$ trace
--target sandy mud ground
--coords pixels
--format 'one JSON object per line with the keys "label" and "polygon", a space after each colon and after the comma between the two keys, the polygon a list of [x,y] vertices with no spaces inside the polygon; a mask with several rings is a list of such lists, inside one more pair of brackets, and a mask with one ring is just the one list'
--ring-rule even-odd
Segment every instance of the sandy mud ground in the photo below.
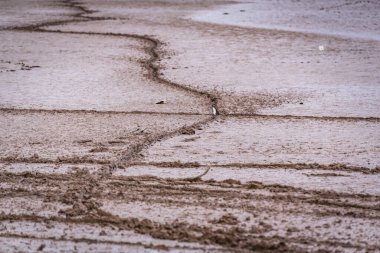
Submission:
{"label": "sandy mud ground", "polygon": [[282,1],[166,0],[162,1],[42,0],[6,0],[0,2],[0,252],[355,252],[380,252],[380,4],[376,1]]}

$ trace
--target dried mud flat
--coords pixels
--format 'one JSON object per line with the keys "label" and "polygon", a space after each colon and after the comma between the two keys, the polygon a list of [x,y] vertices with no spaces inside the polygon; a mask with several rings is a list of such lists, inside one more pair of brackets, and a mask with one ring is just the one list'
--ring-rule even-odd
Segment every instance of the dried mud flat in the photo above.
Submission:
{"label": "dried mud flat", "polygon": [[[70,1],[70,0],[1,1],[0,115],[0,252],[353,252],[380,252],[380,114],[380,43],[376,34],[378,23],[367,21],[378,18],[380,6],[374,1],[336,1],[296,3],[284,0],[275,17],[285,25],[270,24],[276,3],[269,1],[232,3],[227,1]],[[323,23],[313,17],[332,23],[330,32],[320,29]],[[306,7],[312,16],[298,16]],[[349,16],[360,20],[351,26]],[[339,22],[331,18],[339,12]],[[293,19],[283,20],[291,12]]]}

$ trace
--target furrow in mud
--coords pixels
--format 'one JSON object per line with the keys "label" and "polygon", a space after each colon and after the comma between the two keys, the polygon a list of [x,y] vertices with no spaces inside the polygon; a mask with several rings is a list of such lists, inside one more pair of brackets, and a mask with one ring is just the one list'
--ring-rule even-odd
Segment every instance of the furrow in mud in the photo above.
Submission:
{"label": "furrow in mud", "polygon": [[[330,201],[347,198],[356,199],[365,202],[380,201],[380,197],[372,194],[358,194],[342,193],[326,190],[307,190],[303,188],[290,186],[279,184],[266,184],[255,181],[243,183],[237,180],[226,180],[222,181],[208,180],[201,180],[201,178],[165,179],[152,176],[140,176],[136,177],[132,176],[112,176],[112,174],[102,174],[101,170],[96,174],[88,174],[93,179],[102,179],[98,186],[104,186],[109,185],[115,188],[105,194],[107,199],[112,199],[125,198],[131,200],[143,200],[139,197],[134,195],[120,195],[119,191],[125,187],[129,187],[128,191],[143,191],[150,195],[154,196],[159,189],[162,193],[166,191],[169,197],[172,190],[177,195],[197,194],[200,198],[204,194],[209,196],[222,197],[233,199],[236,194],[249,194],[245,197],[253,197],[259,200],[274,200],[287,201],[291,199],[303,202],[325,205],[343,205],[347,207],[352,207],[380,211],[380,207],[375,205],[371,206],[367,205],[356,205],[352,203],[335,203]],[[78,175],[89,173],[79,170],[65,174],[49,174],[25,172],[21,173],[1,172],[0,177],[6,182],[15,184],[22,180],[26,184],[41,184],[44,182],[49,182],[49,187],[53,187],[58,186],[61,181],[68,185],[77,181],[72,175]],[[44,191],[18,188],[22,192],[27,192],[37,195],[40,193],[49,195],[49,191]],[[266,190],[273,193],[281,193],[278,195],[272,195],[268,196],[260,194],[260,190]],[[3,197],[13,193],[8,191]],[[256,195],[249,195],[251,193]],[[293,194],[297,193],[302,195]]]}
{"label": "furrow in mud", "polygon": [[275,115],[255,114],[220,114],[224,117],[249,118],[253,118],[274,119],[293,119],[298,120],[296,119],[318,120],[323,121],[321,120],[328,121],[343,121],[350,122],[365,121],[378,123],[380,122],[380,118],[376,117],[356,117],[334,116],[308,116],[286,115]]}
{"label": "furrow in mud", "polygon": [[[290,169],[298,171],[308,170],[333,171],[350,173],[360,173],[366,175],[375,175],[380,174],[380,168],[374,168],[374,169],[365,167],[351,166],[343,164],[331,164],[327,165],[314,163],[310,164],[301,163],[297,164],[266,164],[244,163],[218,164],[219,165],[209,164],[200,164],[196,162],[192,163],[170,162],[149,163],[139,162],[130,162],[119,164],[121,169],[127,169],[136,166],[152,166],[156,168],[178,169],[199,168],[222,168],[245,169],[281,169],[285,170]],[[79,164],[88,165],[107,165],[112,163],[112,161],[103,159],[102,160],[85,158],[86,157],[68,158],[59,158],[55,160],[33,157],[28,158],[10,157],[0,158],[0,162],[7,165],[16,164],[34,165],[43,164],[47,164],[52,166],[59,165],[75,165]],[[159,136],[151,140],[147,140],[147,144],[148,142],[163,140]],[[171,138],[165,134],[162,138]],[[324,177],[324,174],[319,175]],[[314,176],[318,176],[318,173]],[[172,134],[177,134],[177,132]]]}
{"label": "furrow in mud", "polygon": [[[0,112],[25,113],[36,113],[40,112],[47,113],[83,113],[106,114],[134,114],[145,115],[143,114],[152,115],[190,115],[194,116],[201,115],[211,115],[209,114],[197,113],[175,112],[161,112],[139,111],[110,111],[88,110],[77,110],[55,109],[38,109],[16,108],[0,108]],[[380,123],[380,118],[374,117],[347,117],[325,116],[307,116],[285,115],[278,115],[250,114],[245,114],[223,113],[218,114],[224,118],[234,117],[239,118],[250,118],[273,119],[300,119],[315,120],[322,121],[320,120],[331,121],[345,121],[349,122],[364,121],[371,122]]]}
{"label": "furrow in mud", "polygon": [[210,115],[208,114],[197,113],[175,112],[161,112],[139,111],[110,111],[88,110],[79,110],[57,109],[38,109],[16,108],[0,108],[0,112],[9,113],[49,113],[55,114],[62,113],[88,114],[103,114],[108,115],[106,114],[125,115],[172,115],[176,116],[177,115],[199,116],[206,115]]}
{"label": "furrow in mud", "polygon": [[355,172],[360,172],[364,174],[380,174],[380,168],[378,167],[373,169],[365,167],[356,166],[352,166],[344,164],[327,164],[309,163],[311,164],[303,163],[253,163],[240,163],[218,164],[201,164],[197,162],[189,163],[181,162],[175,161],[177,162],[133,162],[128,165],[131,166],[139,165],[144,166],[148,166],[149,165],[161,168],[187,168],[210,167],[235,168],[266,168],[270,169],[275,168],[289,169],[302,170],[308,170],[312,169],[319,170],[330,170],[334,171]]}
{"label": "furrow in mud", "polygon": [[91,244],[107,244],[111,245],[132,246],[140,246],[147,249],[164,250],[174,249],[179,250],[189,249],[194,250],[200,249],[202,248],[179,246],[173,247],[169,247],[165,245],[156,244],[158,245],[150,244],[146,244],[139,242],[134,243],[126,241],[119,241],[102,239],[78,238],[69,238],[59,237],[59,238],[51,236],[49,237],[39,237],[31,235],[23,234],[0,233],[0,237],[4,238],[21,239],[29,239],[33,240],[44,241],[49,240],[47,241],[64,242],[82,243]]}
{"label": "furrow in mud", "polygon": [[0,237],[11,238],[21,238],[25,239],[42,240],[67,241],[65,242],[84,242],[90,244],[106,243],[107,244],[127,245],[137,245],[142,246],[142,244],[140,243],[134,243],[126,242],[118,241],[120,242],[115,241],[103,240],[94,240],[86,238],[66,238],[46,237],[40,237],[29,235],[12,234],[4,233],[5,234],[0,234]]}
{"label": "furrow in mud", "polygon": [[0,161],[3,163],[10,164],[14,163],[35,164],[68,164],[72,165],[79,164],[90,164],[95,165],[93,164],[102,165],[107,165],[111,164],[111,160],[101,159],[103,160],[96,159],[92,159],[83,157],[67,158],[66,157],[58,158],[54,160],[44,158],[34,157],[26,158],[28,157],[18,157],[8,156],[10,157],[6,157],[0,158]]}

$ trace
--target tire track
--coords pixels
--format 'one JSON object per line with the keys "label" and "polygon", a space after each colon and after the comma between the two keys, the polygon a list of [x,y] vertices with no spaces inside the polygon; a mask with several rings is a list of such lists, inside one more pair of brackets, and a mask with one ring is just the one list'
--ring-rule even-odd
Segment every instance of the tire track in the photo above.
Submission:
{"label": "tire track", "polygon": [[[103,201],[120,200],[127,203],[131,203],[144,201],[152,204],[171,205],[179,208],[196,206],[210,209],[209,200],[213,201],[212,209],[232,208],[241,212],[246,212],[256,215],[264,213],[270,213],[275,216],[281,213],[295,215],[300,213],[328,218],[359,218],[376,222],[379,218],[378,196],[355,194],[338,194],[326,191],[307,191],[297,188],[274,185],[261,185],[257,183],[248,183],[244,184],[221,182],[202,181],[192,182],[151,177],[108,177],[101,180],[96,180],[95,176],[78,173],[71,175],[46,175],[26,173],[15,174],[11,173],[0,173],[1,177],[5,177],[7,181],[16,184],[23,181],[26,191],[48,202],[55,201],[73,204],[73,208],[65,209],[60,211],[61,215],[54,215],[50,217],[44,217],[37,214],[0,214],[0,221],[62,222],[66,224],[81,224],[98,225],[104,227],[115,226],[122,230],[132,230],[138,233],[147,234],[157,239],[166,239],[217,245],[234,250],[255,250],[249,246],[253,239],[256,246],[263,245],[264,249],[282,250],[290,252],[296,249],[290,243],[303,244],[306,237],[280,237],[276,235],[269,237],[260,236],[255,232],[250,234],[246,229],[232,226],[227,226],[222,229],[216,229],[213,225],[203,226],[182,222],[159,222],[149,219],[141,220],[131,217],[120,217],[102,210],[100,206],[94,204]],[[360,245],[346,244],[340,241],[313,238],[313,242],[322,245],[362,248]],[[89,209],[89,213],[74,209],[78,203],[82,203]],[[43,187],[44,191],[36,191],[27,185]],[[281,248],[277,249],[279,240],[286,243]],[[272,203],[281,209],[259,203]],[[98,190],[107,186],[109,191]],[[262,226],[271,229],[264,222]],[[8,192],[9,196],[13,196],[14,192]],[[234,202],[238,197],[242,202]],[[292,205],[304,207],[296,209]],[[20,192],[27,197],[28,193]],[[7,197],[6,193],[1,197]]]}

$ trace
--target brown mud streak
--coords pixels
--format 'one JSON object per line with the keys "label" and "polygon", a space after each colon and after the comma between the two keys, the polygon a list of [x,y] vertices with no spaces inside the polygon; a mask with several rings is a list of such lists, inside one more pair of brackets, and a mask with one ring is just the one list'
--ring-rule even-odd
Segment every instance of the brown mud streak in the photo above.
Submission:
{"label": "brown mud streak", "polygon": [[80,110],[62,109],[38,109],[16,108],[0,108],[0,112],[5,113],[46,113],[59,114],[59,113],[63,114],[67,113],[84,114],[98,114],[103,115],[101,114],[122,115],[163,115],[168,116],[172,115],[187,116],[206,116],[210,114],[195,113],[177,112],[165,112],[143,111],[110,111],[88,110],[84,110],[78,109]]}
{"label": "brown mud streak", "polygon": [[[103,114],[126,115],[163,115],[194,116],[206,116],[211,114],[203,113],[177,112],[166,112],[144,111],[123,111],[91,110],[77,109],[79,110],[67,109],[52,109],[16,108],[10,107],[8,108],[0,108],[0,112],[5,113],[50,113],[55,114],[55,113],[96,114]],[[238,114],[234,113],[232,114],[218,113],[223,118],[243,118],[266,119],[284,119],[303,120],[303,119],[319,121],[341,121],[354,122],[363,121],[376,123],[380,123],[380,117],[355,117],[347,116],[349,117],[339,116],[341,117],[333,116],[311,116],[303,115],[305,116],[289,115],[277,115],[255,114]]]}
{"label": "brown mud streak", "polygon": [[41,240],[60,241],[69,242],[73,242],[77,243],[82,242],[88,244],[96,244],[100,243],[105,244],[123,245],[138,246],[142,246],[146,248],[151,248],[146,245],[144,245],[141,243],[134,243],[123,241],[121,241],[99,240],[86,238],[72,238],[68,239],[61,237],[40,237],[28,235],[13,234],[9,233],[3,233],[5,234],[0,234],[0,237],[16,239],[20,239]]}
{"label": "brown mud streak", "polygon": [[155,245],[151,244],[144,244],[140,242],[134,242],[134,243],[126,241],[119,241],[107,240],[105,239],[101,240],[86,238],[72,238],[68,239],[63,237],[40,237],[29,235],[22,234],[22,235],[18,234],[4,233],[0,235],[0,237],[6,238],[17,239],[42,240],[40,241],[49,240],[47,241],[65,242],[84,243],[89,244],[106,244],[115,245],[134,246],[138,246],[143,247],[147,249],[166,250],[172,249],[183,250],[189,249],[193,250],[202,249],[202,248],[179,246],[177,245],[173,247],[169,247],[165,245],[161,245],[159,244]]}
{"label": "brown mud streak", "polygon": [[21,157],[10,156],[6,157],[0,158],[0,162],[2,163],[9,164],[21,163],[30,164],[52,164],[56,165],[63,164],[73,164],[71,165],[80,164],[103,165],[110,165],[111,161],[110,160],[102,159],[103,160],[89,158],[85,157],[59,157],[56,159],[49,159],[37,157]]}
{"label": "brown mud streak", "polygon": [[378,117],[356,117],[346,116],[348,117],[342,116],[310,116],[304,115],[306,116],[288,115],[283,115],[261,114],[223,114],[222,116],[227,118],[230,117],[243,118],[276,119],[289,119],[300,120],[305,119],[309,120],[332,121],[345,121],[350,122],[365,121],[369,122],[380,123],[380,118]]}
{"label": "brown mud streak", "polygon": [[[253,193],[257,190],[263,189],[271,192],[292,193],[298,193],[318,197],[315,201],[323,201],[341,198],[351,198],[361,200],[380,201],[380,196],[370,194],[358,193],[345,193],[328,190],[315,190],[280,184],[267,184],[256,181],[249,181],[244,183],[238,180],[233,180],[229,179],[221,181],[209,180],[204,180],[200,178],[206,174],[209,170],[205,170],[202,174],[191,178],[162,178],[154,176],[109,176],[100,182],[96,182],[101,185],[114,185],[113,191],[117,188],[127,186],[130,191],[132,186],[148,192],[155,188],[163,190],[178,190],[179,185],[183,187],[183,194],[197,192],[202,194],[221,193],[221,196],[226,197],[230,194],[236,194],[232,192],[226,193],[224,189],[235,190],[248,190]],[[48,187],[61,183],[66,184],[70,182],[80,181],[80,175],[85,175],[90,178],[95,182],[98,177],[104,176],[100,173],[91,173],[85,170],[76,169],[66,174],[31,172],[22,172],[18,173],[10,172],[0,172],[0,178],[8,183],[22,181],[26,184],[32,182],[45,184],[47,182],[54,183]],[[33,190],[33,188],[22,189],[18,188],[22,193],[29,192],[39,196],[40,190]],[[311,199],[296,195],[292,195],[287,198],[298,199],[304,201],[311,201]],[[365,207],[361,206],[360,208],[375,210],[380,211],[380,206]],[[107,192],[107,200],[111,197],[120,197],[117,193],[115,196]],[[278,196],[274,195],[267,198],[282,199],[282,196]],[[9,192],[6,194],[1,194],[2,198],[14,192]],[[199,186],[212,186],[212,188],[199,188]],[[329,203],[330,206],[336,203]],[[347,203],[347,206],[353,206]],[[46,193],[50,193],[49,189]]]}
{"label": "brown mud streak", "polygon": [[[120,165],[120,168],[124,169],[129,167],[140,166],[153,166],[159,168],[171,168],[175,169],[182,168],[220,168],[243,169],[273,169],[308,170],[320,170],[353,173],[359,173],[371,175],[380,174],[380,167],[371,168],[356,166],[351,166],[343,164],[333,164],[303,163],[293,163],[289,164],[275,163],[268,164],[250,163],[244,163],[212,164],[202,164],[195,162],[190,163],[172,162],[133,162],[131,161],[126,164]],[[0,158],[0,163],[9,164],[21,163],[30,164],[50,164],[54,165],[67,164],[76,165],[74,164],[103,165],[110,165],[112,164],[111,160],[101,160],[84,157],[60,157],[54,160],[34,157],[24,158],[9,156],[7,157]],[[176,131],[171,132],[169,136],[166,132],[161,136],[152,138],[157,141],[161,138],[167,138],[177,134],[184,129],[182,128]],[[328,174],[311,174],[308,176],[328,176]],[[132,146],[131,149],[140,149],[145,146],[139,147],[137,146],[142,145],[141,143],[136,146]],[[334,176],[347,176],[345,175],[336,175]]]}
{"label": "brown mud streak", "polygon": [[153,166],[161,168],[190,168],[209,167],[218,168],[216,167],[227,168],[235,168],[242,169],[247,168],[270,169],[283,169],[306,170],[327,170],[347,172],[357,172],[365,174],[380,174],[380,167],[373,168],[373,169],[365,167],[355,166],[351,166],[343,164],[327,164],[327,165],[315,163],[287,163],[289,164],[275,163],[264,164],[254,163],[240,163],[216,164],[200,164],[196,162],[191,163],[173,162],[151,162],[147,163],[141,162],[137,162],[133,163],[129,163],[128,167],[137,166]]}

